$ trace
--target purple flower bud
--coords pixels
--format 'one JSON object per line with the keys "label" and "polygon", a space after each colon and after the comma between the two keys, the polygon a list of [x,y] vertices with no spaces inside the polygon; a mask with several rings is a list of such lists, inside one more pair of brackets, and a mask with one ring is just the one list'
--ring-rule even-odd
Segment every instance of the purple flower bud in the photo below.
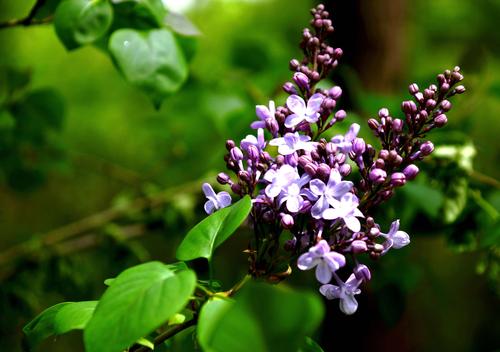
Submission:
{"label": "purple flower bud", "polygon": [[366,148],[366,144],[363,138],[355,138],[353,142],[352,143],[352,151],[356,154],[358,155],[363,154]]}
{"label": "purple flower bud", "polygon": [[450,102],[447,100],[443,100],[441,103],[441,107],[444,112],[446,112],[450,110],[451,110],[452,106],[451,102]]}
{"label": "purple flower bud", "polygon": [[295,86],[290,82],[286,82],[282,87],[285,92],[291,95],[298,95],[298,93]]}
{"label": "purple flower bud", "polygon": [[285,163],[285,159],[283,155],[277,155],[275,160],[276,164],[276,165],[280,166],[284,164]]}
{"label": "purple flower bud", "polygon": [[298,164],[299,158],[297,154],[298,153],[293,153],[289,155],[286,155],[285,158],[285,162],[289,165],[293,167],[296,167]]}
{"label": "purple flower bud", "polygon": [[318,167],[317,169],[317,173],[319,177],[326,179],[328,179],[329,178],[331,169],[330,168],[327,164],[321,163]]}
{"label": "purple flower bud", "polygon": [[380,234],[380,229],[376,227],[372,227],[370,230],[370,235],[373,237],[378,237]]}
{"label": "purple flower bud", "polygon": [[457,86],[454,90],[456,94],[461,94],[465,92],[466,90],[466,88],[462,85],[458,85],[460,86]]}
{"label": "purple flower bud", "polygon": [[368,249],[365,241],[360,240],[356,240],[352,242],[351,247],[352,252],[356,254],[362,253],[367,251]]}
{"label": "purple flower bud", "polygon": [[414,102],[409,100],[410,101],[405,101],[403,102],[401,107],[403,112],[410,114],[414,113],[417,111],[417,107],[415,103]]}
{"label": "purple flower bud", "polygon": [[306,173],[312,177],[314,177],[316,175],[317,171],[317,166],[313,163],[311,162],[306,165],[305,164],[304,170]]}
{"label": "purple flower bud", "polygon": [[334,51],[333,56],[338,59],[339,58],[343,55],[343,50],[340,48],[335,48]]}
{"label": "purple flower bud", "polygon": [[289,66],[291,70],[295,71],[300,65],[299,61],[297,59],[293,59],[289,62]]}
{"label": "purple flower bud", "polygon": [[391,185],[395,187],[399,187],[404,185],[406,182],[406,177],[404,173],[400,172],[396,172],[391,175]]}
{"label": "purple flower bud", "polygon": [[304,73],[300,72],[296,72],[293,77],[294,82],[298,85],[297,86],[303,90],[308,90],[309,88],[309,79]]}
{"label": "purple flower bud", "polygon": [[222,172],[217,175],[217,180],[221,185],[225,185],[225,184],[229,183],[230,179],[230,177],[225,173]]}
{"label": "purple flower bud", "polygon": [[419,92],[419,88],[417,84],[416,83],[412,83],[414,84],[409,85],[409,92],[412,96],[413,95]]}
{"label": "purple flower bud", "polygon": [[414,95],[414,96],[416,100],[420,103],[422,103],[424,99],[424,95],[420,92],[419,92]]}
{"label": "purple flower bud", "polygon": [[426,110],[423,110],[419,112],[419,119],[424,120],[424,121],[427,120],[428,116],[429,116]]}
{"label": "purple flower bud", "polygon": [[440,87],[440,91],[444,93],[445,92],[446,92],[450,89],[450,85],[448,83],[444,82],[443,82]]}
{"label": "purple flower bud", "polygon": [[289,214],[283,214],[281,217],[280,223],[283,228],[287,229],[291,229],[294,225],[294,221],[293,217]]}
{"label": "purple flower bud", "polygon": [[369,178],[372,182],[376,184],[380,184],[384,182],[387,176],[387,174],[385,170],[379,168],[375,168],[371,170],[369,174]]}
{"label": "purple flower bud", "polygon": [[236,146],[235,142],[232,140],[227,140],[226,143],[226,149],[229,151]]}
{"label": "purple flower bud", "polygon": [[447,124],[448,119],[447,121],[447,116],[444,114],[440,114],[434,119],[434,123],[437,128],[442,127]]}
{"label": "purple flower bud", "polygon": [[337,100],[339,99],[342,93],[342,89],[338,86],[336,86],[332,88],[328,91],[328,94],[332,99]]}
{"label": "purple flower bud", "polygon": [[231,185],[231,189],[234,193],[239,194],[241,193],[241,187],[238,183],[234,183]]}
{"label": "purple flower bud", "polygon": [[251,177],[249,173],[245,170],[243,170],[238,172],[238,176],[242,181],[247,182],[247,183],[251,181]]}
{"label": "purple flower bud", "polygon": [[385,149],[381,149],[383,150],[380,150],[379,154],[379,158],[384,159],[382,160],[387,160],[389,156],[389,151]]}
{"label": "purple flower bud", "polygon": [[409,164],[411,165],[406,166],[403,172],[406,177],[407,180],[412,180],[417,176],[419,172],[419,168],[415,165],[413,164]]}
{"label": "purple flower bud", "polygon": [[420,145],[420,150],[423,156],[426,156],[431,154],[434,150],[434,146],[432,142],[428,141],[427,141]]}
{"label": "purple flower bud", "polygon": [[340,164],[343,164],[346,160],[346,154],[342,153],[340,153],[335,156],[335,161]]}
{"label": "purple flower bud", "polygon": [[346,177],[347,176],[351,173],[352,169],[350,165],[346,163],[344,164],[343,164],[339,167],[339,171],[342,177]]}
{"label": "purple flower bud", "polygon": [[345,111],[344,110],[340,110],[336,112],[334,116],[336,120],[340,122],[340,121],[344,120],[347,115]]}
{"label": "purple flower bud", "polygon": [[336,101],[333,99],[328,97],[324,99],[322,105],[327,109],[332,110],[334,109],[336,105]]}
{"label": "purple flower bud", "polygon": [[326,145],[325,149],[327,153],[327,154],[332,155],[336,153],[337,149],[337,145],[333,143],[329,142]]}
{"label": "purple flower bud", "polygon": [[230,151],[231,158],[236,161],[238,161],[243,160],[244,156],[241,150],[237,147],[233,147]]}
{"label": "purple flower bud", "polygon": [[426,108],[429,109],[433,109],[436,105],[436,101],[434,99],[430,99],[428,100],[427,100],[426,104]]}
{"label": "purple flower bud", "polygon": [[380,158],[376,159],[376,160],[374,164],[376,168],[383,169],[385,166],[385,160]]}
{"label": "purple flower bud", "polygon": [[392,121],[392,128],[395,133],[401,133],[403,129],[404,124],[402,120],[397,118]]}
{"label": "purple flower bud", "polygon": [[369,269],[366,265],[362,264],[358,264],[354,269],[353,271],[355,276],[358,280],[362,280],[367,281],[371,280],[371,273]]}
{"label": "purple flower bud", "polygon": [[425,99],[430,99],[434,97],[434,93],[436,93],[431,89],[428,88],[424,90],[424,94],[423,94]]}
{"label": "purple flower bud", "polygon": [[389,115],[389,110],[386,108],[382,108],[378,111],[378,115],[380,118],[384,117],[388,117]]}
{"label": "purple flower bud", "polygon": [[376,119],[372,118],[371,117],[368,121],[368,124],[369,128],[376,131],[378,129],[379,125],[378,121]]}
{"label": "purple flower bud", "polygon": [[273,136],[274,136],[278,133],[279,129],[279,127],[278,123],[276,119],[270,118],[271,119],[266,119],[265,123],[266,125],[266,127]]}
{"label": "purple flower bud", "polygon": [[249,145],[247,148],[247,152],[250,159],[256,161],[258,161],[260,157],[260,154],[258,148],[254,145]]}

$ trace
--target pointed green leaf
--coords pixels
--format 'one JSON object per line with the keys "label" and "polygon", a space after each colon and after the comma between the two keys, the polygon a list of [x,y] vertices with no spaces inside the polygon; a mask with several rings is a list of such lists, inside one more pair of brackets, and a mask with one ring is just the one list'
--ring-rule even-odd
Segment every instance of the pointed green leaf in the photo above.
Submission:
{"label": "pointed green leaf", "polygon": [[306,336],[312,334],[319,325],[323,316],[323,307],[319,295],[291,290],[266,284],[250,284],[236,296],[234,301],[213,299],[206,303],[202,308],[199,318],[197,333],[200,344],[205,352],[220,352],[231,351],[248,352],[297,351],[303,343]]}
{"label": "pointed green leaf", "polygon": [[74,49],[82,45],[93,43],[105,34],[112,24],[113,16],[113,10],[111,4],[106,0],[64,0],[57,8],[55,13],[54,24],[55,29],[58,36],[61,41],[68,50]]}
{"label": "pointed green leaf", "polygon": [[24,338],[24,344],[27,349],[31,349],[33,347],[37,345],[43,340],[48,337],[54,335],[54,320],[57,313],[64,307],[70,304],[70,302],[64,302],[53,306],[45,310],[36,317],[23,328]]}
{"label": "pointed green leaf", "polygon": [[77,302],[71,303],[61,308],[58,312],[55,318],[54,323],[54,328],[55,334],[63,334],[72,330],[77,329],[84,329],[86,325],[92,316],[98,301],[84,301],[82,302]]}
{"label": "pointed green leaf", "polygon": [[232,206],[221,209],[215,212],[203,220],[190,230],[180,245],[177,250],[176,257],[180,260],[190,260],[203,257],[210,260],[213,254],[214,250],[233,234],[236,230],[247,217],[251,210],[252,206],[250,197],[246,196]]}
{"label": "pointed green leaf", "polygon": [[303,344],[301,346],[299,350],[299,352],[324,352],[320,345],[312,339],[308,337],[306,337]]}
{"label": "pointed green leaf", "polygon": [[84,331],[84,340],[87,352],[106,351],[121,351],[133,344],[140,338],[149,334],[167,321],[172,316],[184,308],[194,291],[196,283],[196,276],[192,270],[183,270],[176,272],[170,269],[168,265],[158,262],[149,262],[128,269],[118,275],[103,295],[97,306],[94,314]]}
{"label": "pointed green leaf", "polygon": [[109,50],[117,66],[128,81],[142,90],[151,98],[155,106],[159,107],[163,99],[179,89],[187,78],[188,70],[184,55],[179,47],[173,34],[168,29],[155,29],[142,31],[131,29],[121,29],[114,32],[109,41]]}

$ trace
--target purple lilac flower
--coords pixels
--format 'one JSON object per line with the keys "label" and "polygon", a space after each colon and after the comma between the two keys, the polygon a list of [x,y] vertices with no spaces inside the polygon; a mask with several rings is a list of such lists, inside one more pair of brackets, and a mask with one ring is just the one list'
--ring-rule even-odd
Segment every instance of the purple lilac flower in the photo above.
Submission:
{"label": "purple lilac flower", "polygon": [[339,286],[335,285],[327,284],[321,286],[319,290],[321,294],[325,296],[329,300],[335,299],[339,299],[339,305],[340,309],[344,314],[349,315],[355,313],[358,307],[358,303],[354,296],[362,292],[359,287],[363,280],[358,279],[354,274],[351,274],[347,281],[345,283],[337,279]]}
{"label": "purple lilac flower", "polygon": [[334,136],[331,140],[332,143],[335,144],[340,151],[346,154],[350,153],[352,149],[352,144],[358,134],[360,129],[360,125],[356,123],[353,123],[350,127],[348,132],[343,136],[344,135],[338,135]]}
{"label": "purple lilac flower", "polygon": [[334,208],[328,208],[323,212],[322,217],[327,220],[342,219],[346,225],[351,231],[355,232],[359,232],[361,228],[360,222],[356,217],[364,217],[363,213],[357,208],[359,203],[358,198],[354,194],[350,193],[345,193],[341,198],[339,202],[335,204]]}
{"label": "purple lilac flower", "polygon": [[305,135],[301,135],[297,132],[293,133],[286,133],[284,137],[277,138],[270,140],[269,144],[273,146],[278,146],[278,152],[283,155],[289,155],[299,150],[304,150],[310,152],[314,150],[317,143],[313,142],[310,142],[311,138]]}
{"label": "purple lilac flower", "polygon": [[266,144],[264,133],[264,131],[262,128],[258,128],[257,133],[257,138],[253,135],[248,135],[241,141],[240,145],[242,149],[247,150],[248,150],[248,146],[252,145],[256,146],[259,150],[263,150],[265,148]]}
{"label": "purple lilac flower", "polygon": [[297,213],[302,207],[304,203],[304,200],[301,194],[301,188],[310,180],[310,176],[305,174],[298,180],[293,182],[286,186],[282,188],[282,192],[280,193],[279,202],[280,206],[286,202],[286,207],[289,211],[293,213]]}
{"label": "purple lilac flower", "polygon": [[324,284],[329,283],[334,272],[345,265],[346,261],[344,256],[341,254],[331,250],[329,245],[325,240],[321,240],[317,245],[311,247],[308,252],[305,253],[300,256],[297,261],[297,265],[300,270],[309,270],[316,266],[316,277],[318,281]]}
{"label": "purple lilac flower", "polygon": [[260,121],[255,121],[251,123],[251,128],[255,129],[264,128],[266,127],[266,120],[270,119],[271,120],[275,119],[275,104],[273,100],[269,101],[269,107],[268,107],[264,105],[257,105],[256,108],[256,114]]}
{"label": "purple lilac flower", "polygon": [[204,208],[207,214],[211,214],[215,211],[230,205],[232,200],[230,195],[228,192],[222,191],[216,194],[211,185],[207,183],[202,184],[202,189],[205,195],[208,199],[204,206]]}
{"label": "purple lilac flower", "polygon": [[268,170],[264,176],[264,180],[265,180],[271,183],[265,188],[265,193],[268,197],[273,198],[277,197],[281,193],[284,188],[300,178],[295,168],[289,165],[285,164],[280,169],[276,170],[272,169]]}
{"label": "purple lilac flower", "polygon": [[319,111],[324,98],[323,94],[316,93],[308,100],[307,105],[301,97],[297,95],[293,95],[289,96],[286,103],[289,110],[294,112],[286,118],[285,123],[285,127],[290,128],[294,127],[304,120],[310,123],[314,123],[318,121],[319,115]]}
{"label": "purple lilac flower", "polygon": [[400,223],[399,219],[392,223],[388,234],[382,233],[379,234],[386,238],[386,240],[383,245],[384,249],[383,254],[387,252],[390,248],[394,248],[399,249],[409,244],[410,240],[409,235],[405,232],[399,230]]}
{"label": "purple lilac flower", "polygon": [[324,211],[329,208],[329,205],[334,206],[338,206],[339,201],[343,195],[344,195],[352,189],[353,183],[349,181],[342,181],[340,173],[337,169],[331,169],[329,180],[326,185],[321,179],[314,179],[310,181],[309,188],[305,190],[304,194],[311,200],[316,200],[316,202],[311,209],[311,214],[314,218],[319,219],[322,217]]}

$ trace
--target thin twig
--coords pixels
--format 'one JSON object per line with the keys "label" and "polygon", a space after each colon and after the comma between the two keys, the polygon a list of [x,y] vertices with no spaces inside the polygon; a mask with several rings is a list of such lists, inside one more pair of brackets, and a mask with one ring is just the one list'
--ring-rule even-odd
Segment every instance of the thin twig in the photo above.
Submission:
{"label": "thin twig", "polygon": [[4,22],[0,22],[0,29],[8,28],[12,27],[21,26],[26,26],[43,24],[50,23],[53,19],[53,15],[42,19],[34,19],[39,9],[45,4],[46,0],[37,0],[27,16],[20,19],[16,19],[8,20]]}
{"label": "thin twig", "polygon": [[[168,339],[172,337],[178,333],[192,326],[196,325],[197,319],[195,318],[188,321],[178,325],[176,325],[170,329],[164,332],[159,335],[154,339],[154,344],[156,348],[158,346]],[[129,349],[130,352],[148,352],[152,350],[145,346],[136,345]]]}

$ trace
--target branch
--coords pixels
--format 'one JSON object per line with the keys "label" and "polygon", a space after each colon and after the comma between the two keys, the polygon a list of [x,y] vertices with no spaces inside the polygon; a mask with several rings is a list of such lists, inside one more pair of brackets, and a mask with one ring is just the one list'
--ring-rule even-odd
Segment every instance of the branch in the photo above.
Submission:
{"label": "branch", "polygon": [[46,0],[37,0],[27,16],[23,18],[19,19],[14,19],[3,22],[0,22],[0,29],[9,28],[11,27],[22,26],[36,25],[49,23],[53,20],[53,16],[50,16],[43,19],[35,19],[36,14],[41,7],[45,4]]}
{"label": "branch", "polygon": [[[155,347],[159,346],[165,341],[180,332],[192,326],[196,325],[197,319],[195,318],[188,321],[178,325],[176,325],[170,329],[164,332],[159,335],[154,339],[154,343]],[[130,348],[129,352],[148,352],[152,350],[148,347],[136,345]]]}

